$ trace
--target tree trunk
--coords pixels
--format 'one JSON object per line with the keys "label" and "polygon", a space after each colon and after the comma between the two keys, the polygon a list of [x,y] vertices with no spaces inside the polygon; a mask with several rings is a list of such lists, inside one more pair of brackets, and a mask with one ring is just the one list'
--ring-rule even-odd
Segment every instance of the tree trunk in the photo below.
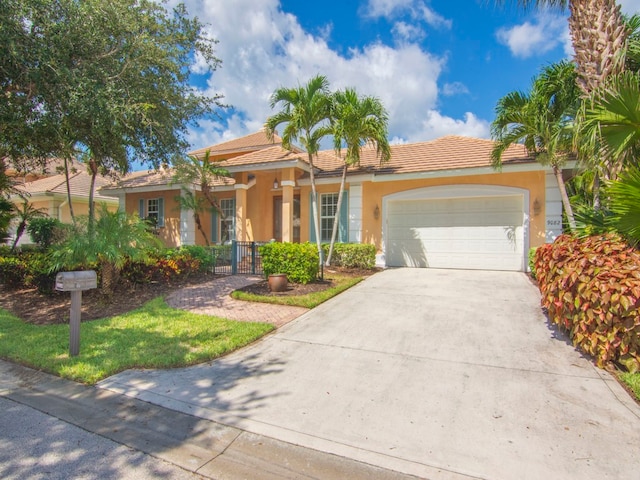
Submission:
{"label": "tree trunk", "polygon": [[204,238],[207,247],[209,247],[210,243],[206,234],[202,226],[202,225],[199,213],[194,213],[193,217],[198,229],[202,234]]}
{"label": "tree trunk", "polygon": [[91,175],[91,178],[89,194],[89,228],[92,232],[95,219],[94,191],[96,178],[98,171],[97,163],[93,158],[89,162],[89,167]]}
{"label": "tree trunk", "polygon": [[310,178],[312,190],[312,211],[315,231],[316,233],[316,242],[319,258],[320,266],[322,263],[322,253],[321,238],[320,225],[318,213],[317,192],[314,169],[313,158],[312,154],[309,153],[308,155],[310,167]]}
{"label": "tree trunk", "polygon": [[613,74],[621,72],[624,64],[623,53],[627,37],[627,31],[620,9],[615,0],[571,0],[569,4],[570,11],[569,24],[578,76],[578,84],[586,97],[604,83],[607,77]]}
{"label": "tree trunk", "polygon": [[12,245],[11,249],[12,253],[15,249],[17,245],[19,240],[23,234],[26,227],[26,221],[21,221],[16,231],[16,236]]}
{"label": "tree trunk", "polygon": [[594,171],[593,192],[593,209],[598,212],[601,208],[600,184],[600,175],[596,167]]}
{"label": "tree trunk", "polygon": [[67,197],[67,201],[69,206],[70,214],[71,219],[73,224],[75,225],[75,219],[72,202],[71,196],[70,183],[69,174],[68,159],[66,156],[64,159],[64,169],[66,185]]}
{"label": "tree trunk", "polygon": [[115,266],[112,262],[102,261],[101,264],[101,290],[104,296],[110,296],[113,294],[115,285],[116,285],[118,276],[118,271]]}
{"label": "tree trunk", "polygon": [[576,223],[574,217],[573,211],[569,200],[564,181],[562,174],[562,169],[556,166],[553,166],[553,171],[556,178],[561,195],[563,205],[567,218],[571,230],[573,233],[576,229]]}
{"label": "tree trunk", "polygon": [[332,257],[333,251],[334,246],[339,224],[340,217],[340,213],[344,190],[346,182],[347,166],[346,160],[344,160],[345,164],[344,163],[343,169],[337,204],[332,233],[329,250],[325,265],[330,267],[330,262]]}

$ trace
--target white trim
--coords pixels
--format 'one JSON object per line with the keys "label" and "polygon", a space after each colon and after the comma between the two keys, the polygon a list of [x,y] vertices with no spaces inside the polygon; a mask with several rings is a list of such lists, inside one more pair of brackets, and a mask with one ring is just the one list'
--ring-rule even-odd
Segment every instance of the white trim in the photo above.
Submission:
{"label": "white trim", "polygon": [[562,218],[563,208],[560,191],[555,174],[551,173],[547,173],[545,177],[545,243],[552,243],[562,232]]}
{"label": "white trim", "polygon": [[358,243],[362,242],[363,205],[362,184],[350,184],[349,191],[349,208],[348,213],[349,227],[349,241]]}
{"label": "white trim", "polygon": [[492,185],[463,185],[453,185],[426,187],[405,191],[383,196],[382,201],[382,250],[386,260],[386,241],[388,237],[387,226],[387,215],[389,202],[401,200],[426,200],[456,198],[466,198],[490,196],[523,196],[523,246],[521,271],[527,271],[528,263],[528,254],[530,242],[530,220],[528,208],[530,194],[528,190],[515,187]]}
{"label": "white trim", "polygon": [[[193,217],[193,211],[189,209],[180,208],[180,227],[179,231],[180,235],[180,245],[195,245],[196,241],[196,229],[195,220]],[[186,191],[182,189],[180,191],[180,196],[183,197],[186,195]],[[188,190],[193,194],[196,194],[192,189]]]}
{"label": "white trim", "polygon": [[284,180],[280,182],[280,185],[283,187],[287,186],[292,187],[296,187],[296,183],[297,182],[288,180]]}
{"label": "white trim", "polygon": [[[291,168],[300,168],[300,169],[308,172],[310,170],[308,164],[299,159],[292,160],[271,162],[248,164],[225,167],[228,172],[233,173],[238,173],[243,172],[272,170]],[[233,159],[228,160],[233,162]]]}
{"label": "white trim", "polygon": [[[166,184],[164,185],[159,185],[136,187],[124,187],[104,188],[104,187],[99,190],[102,192],[113,192],[114,195],[122,193],[128,194],[145,193],[155,192],[162,191],[176,191],[181,190],[182,185],[176,184]],[[201,189],[197,188],[192,190],[198,191]]]}

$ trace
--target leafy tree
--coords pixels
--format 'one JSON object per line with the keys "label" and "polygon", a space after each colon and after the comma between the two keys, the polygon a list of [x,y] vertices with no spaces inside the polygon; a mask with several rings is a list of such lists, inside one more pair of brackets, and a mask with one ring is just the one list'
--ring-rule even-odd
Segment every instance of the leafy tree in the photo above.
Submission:
{"label": "leafy tree", "polygon": [[208,210],[202,203],[206,200],[202,197],[199,197],[189,190],[183,187],[182,190],[183,194],[175,197],[176,202],[179,204],[179,208],[191,211],[195,222],[198,229],[201,233],[208,247],[210,244],[209,240],[203,228],[200,215]]}
{"label": "leafy tree", "polygon": [[28,224],[33,219],[46,216],[44,209],[40,208],[36,208],[24,197],[22,204],[18,207],[14,207],[15,216],[18,220],[18,224],[14,241],[10,251],[14,251]]}
{"label": "leafy tree", "polygon": [[329,92],[329,83],[325,76],[317,75],[308,81],[306,85],[295,88],[280,87],[271,95],[271,108],[281,105],[281,110],[268,118],[265,124],[265,130],[269,138],[272,139],[279,125],[286,124],[281,136],[283,147],[289,149],[297,142],[306,150],[310,169],[310,178],[312,190],[312,207],[314,226],[316,234],[316,242],[319,258],[322,259],[322,252],[316,188],[314,159],[320,148],[320,140],[331,133],[329,122],[331,106],[331,96]]}
{"label": "leafy tree", "polygon": [[55,243],[60,242],[64,240],[65,225],[56,218],[46,217],[32,219],[27,226],[27,230],[32,240],[42,248],[46,249]]}
{"label": "leafy tree", "polygon": [[52,255],[52,270],[84,268],[89,268],[94,265],[98,265],[101,273],[101,292],[106,295],[111,295],[117,282],[120,271],[128,259],[135,261],[146,260],[151,252],[160,246],[160,240],[149,231],[147,223],[135,215],[129,215],[120,210],[111,213],[105,204],[101,204],[98,211],[98,215],[93,228],[89,228],[89,217],[82,217],[78,219],[75,232],[62,244],[54,248]]}
{"label": "leafy tree", "polygon": [[208,149],[201,159],[196,156],[189,155],[175,160],[172,183],[176,184],[189,185],[196,189],[199,189],[213,210],[223,213],[214,194],[215,182],[230,176],[229,172],[214,162],[210,157],[210,152]]}
{"label": "leafy tree", "polygon": [[497,141],[492,153],[493,166],[500,169],[502,162],[502,155],[509,146],[518,143],[523,143],[528,152],[533,155],[541,164],[551,166],[557,181],[567,219],[572,230],[576,227],[572,209],[567,193],[562,174],[562,167],[572,150],[574,130],[571,125],[578,105],[579,96],[575,80],[575,72],[572,62],[561,62],[547,66],[540,75],[535,78],[530,93],[512,92],[501,98],[496,107],[496,117],[491,126],[492,138]]}
{"label": "leafy tree", "polygon": [[[133,159],[155,166],[170,163],[189,147],[185,135],[189,124],[204,116],[213,114],[220,105],[220,96],[207,97],[189,84],[190,67],[196,55],[214,71],[220,63],[213,53],[215,41],[206,37],[198,20],[189,18],[183,5],[178,5],[170,13],[162,4],[148,0],[84,0],[6,0],[0,8],[1,55],[2,61],[0,82],[3,94],[0,98],[0,153],[14,157],[33,155],[37,156],[82,157],[94,184],[96,175],[113,171],[126,174]],[[90,222],[94,216],[92,196],[90,202]]]}
{"label": "leafy tree", "polygon": [[[348,168],[359,165],[360,161],[361,149],[364,145],[375,145],[377,155],[382,163],[390,160],[391,154],[388,139],[388,114],[379,99],[369,96],[360,97],[354,89],[335,92],[332,99],[331,127],[334,140],[334,148],[337,154],[343,161],[342,175],[329,250],[326,261],[326,266],[330,265],[337,233],[341,207]],[[346,153],[342,156],[343,147]]]}

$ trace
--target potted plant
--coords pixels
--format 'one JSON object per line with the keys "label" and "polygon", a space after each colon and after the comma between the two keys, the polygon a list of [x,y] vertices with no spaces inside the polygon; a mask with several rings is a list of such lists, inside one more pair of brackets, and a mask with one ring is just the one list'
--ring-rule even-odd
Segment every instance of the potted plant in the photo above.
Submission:
{"label": "potted plant", "polygon": [[270,274],[268,277],[268,281],[269,289],[273,292],[282,292],[287,290],[288,283],[287,275],[283,273],[277,273],[275,274]]}

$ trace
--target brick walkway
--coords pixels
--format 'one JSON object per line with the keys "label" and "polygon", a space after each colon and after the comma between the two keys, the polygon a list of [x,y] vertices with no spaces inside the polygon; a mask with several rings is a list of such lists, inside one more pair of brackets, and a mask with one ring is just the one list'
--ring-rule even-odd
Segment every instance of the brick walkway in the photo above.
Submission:
{"label": "brick walkway", "polygon": [[184,288],[174,292],[167,297],[166,301],[169,306],[197,313],[221,317],[241,321],[250,321],[270,323],[279,327],[298,317],[309,310],[305,308],[241,301],[230,298],[230,292],[263,279],[258,276],[222,276],[201,284]]}

